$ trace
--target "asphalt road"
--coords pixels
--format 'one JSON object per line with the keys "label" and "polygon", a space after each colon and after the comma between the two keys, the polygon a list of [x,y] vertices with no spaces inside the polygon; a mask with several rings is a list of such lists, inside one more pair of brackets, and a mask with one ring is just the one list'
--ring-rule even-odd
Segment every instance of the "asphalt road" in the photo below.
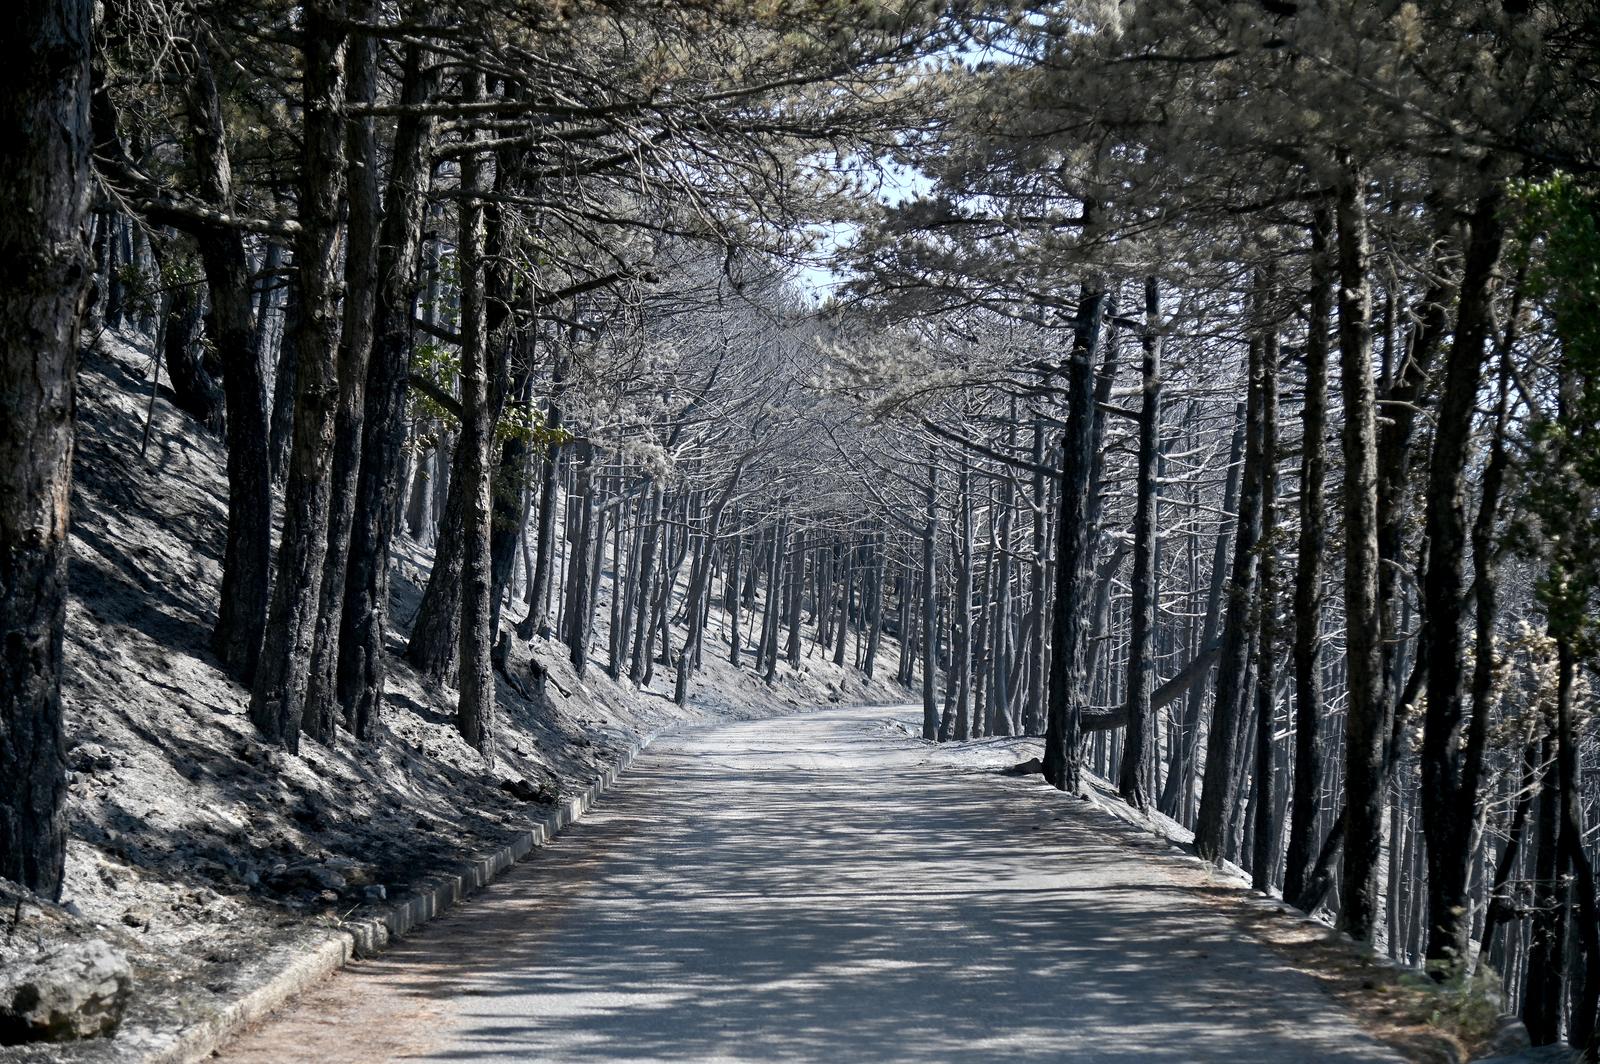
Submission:
{"label": "asphalt road", "polygon": [[1071,1061],[1273,1064],[1402,1060],[1365,1033],[1280,952],[1251,938],[1195,865],[1114,832],[1038,784],[940,757],[888,726],[882,709],[843,709],[723,727],[656,745],[583,821],[477,898],[375,960],[357,962],[221,1052],[231,1064],[405,1060],[490,1062]]}

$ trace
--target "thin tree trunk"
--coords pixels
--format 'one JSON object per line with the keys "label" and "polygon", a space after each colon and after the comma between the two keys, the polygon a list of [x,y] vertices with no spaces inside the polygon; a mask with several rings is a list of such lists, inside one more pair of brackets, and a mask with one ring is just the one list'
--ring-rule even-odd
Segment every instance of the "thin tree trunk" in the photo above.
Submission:
{"label": "thin tree trunk", "polygon": [[937,555],[936,544],[939,526],[938,511],[938,467],[935,454],[930,453],[924,499],[926,512],[922,538],[922,691],[924,712],[922,738],[929,742],[937,740],[940,721],[937,700]]}
{"label": "thin tree trunk", "polygon": [[1109,297],[1101,281],[1083,285],[1069,359],[1067,423],[1063,438],[1056,557],[1056,588],[1052,630],[1043,775],[1052,786],[1076,794],[1080,783],[1080,713],[1086,700],[1083,634],[1084,588],[1091,553],[1088,527],[1093,506],[1089,497],[1098,490],[1091,477],[1096,419],[1094,407],[1095,374],[1092,361],[1098,348]]}
{"label": "thin tree trunk", "polygon": [[1383,700],[1383,669],[1378,596],[1379,577],[1375,390],[1373,381],[1367,224],[1363,199],[1364,174],[1351,167],[1339,184],[1336,209],[1338,238],[1341,377],[1345,425],[1343,435],[1344,469],[1346,662],[1348,698],[1346,711],[1344,854],[1340,891],[1342,927],[1359,940],[1370,942],[1374,929],[1376,887],[1372,879],[1379,852],[1385,782],[1384,749],[1387,708]]}
{"label": "thin tree trunk", "polygon": [[[1563,817],[1559,772],[1546,767],[1537,802],[1537,830],[1533,887],[1531,932],[1526,970],[1528,974],[1521,1015],[1534,1047],[1552,1044],[1558,1040],[1563,1001],[1562,947],[1566,939],[1566,891],[1558,879],[1561,872],[1560,834]],[[1552,729],[1543,742],[1540,761],[1548,767],[1556,757],[1557,729]]]}
{"label": "thin tree trunk", "polygon": [[[405,410],[411,352],[411,323],[434,132],[432,118],[410,112],[397,119],[380,235],[377,300],[373,314],[373,337],[365,387],[360,466],[356,482],[339,635],[337,691],[346,727],[359,739],[370,741],[379,735],[386,661],[385,635],[389,608],[389,561],[400,498],[397,473],[407,432]],[[399,101],[414,107],[433,97],[439,70],[419,45],[407,45]]]}
{"label": "thin tree trunk", "polygon": [[636,614],[629,676],[632,683],[637,686],[644,684],[649,655],[648,631],[652,584],[655,576],[657,547],[661,534],[662,491],[648,483],[644,489],[650,500],[650,509],[646,519],[643,533],[642,560],[638,578],[639,600]]}
{"label": "thin tree trunk", "polygon": [[[1252,886],[1261,893],[1269,892],[1275,875],[1275,845],[1281,830],[1275,816],[1277,805],[1274,791],[1276,756],[1274,737],[1277,699],[1276,626],[1277,443],[1279,348],[1276,324],[1267,324],[1263,339],[1261,385],[1261,524],[1256,666],[1256,748],[1254,777],[1255,815],[1251,858]],[[1273,296],[1269,283],[1263,283],[1262,302],[1270,304]]]}
{"label": "thin tree trunk", "polygon": [[[535,549],[535,566],[527,597],[529,612],[517,629],[518,637],[530,641],[536,633],[547,638],[550,632],[545,602],[552,570],[557,499],[561,477],[562,447],[558,444],[552,444],[545,449],[541,465],[542,472]],[[553,433],[564,428],[563,399],[571,363],[570,345],[557,343],[551,381],[551,392],[545,411],[546,428]],[[653,541],[647,549],[647,563],[653,556]],[[650,573],[643,574],[647,586]],[[645,493],[651,492],[647,483]]]}
{"label": "thin tree trunk", "polygon": [[1141,811],[1148,805],[1145,784],[1146,765],[1154,753],[1150,702],[1154,686],[1153,635],[1158,591],[1156,565],[1159,521],[1157,469],[1160,444],[1161,396],[1161,350],[1159,290],[1156,277],[1145,280],[1145,323],[1142,341],[1142,404],[1139,421],[1138,477],[1134,534],[1134,563],[1130,601],[1131,627],[1127,680],[1127,731],[1119,778],[1119,794]]}
{"label": "thin tree trunk", "polygon": [[1330,211],[1320,204],[1314,212],[1312,230],[1312,278],[1309,292],[1300,474],[1300,523],[1295,583],[1294,677],[1296,704],[1296,737],[1293,794],[1283,896],[1304,909],[1303,895],[1310,876],[1317,846],[1316,833],[1323,766],[1321,726],[1325,712],[1321,628],[1323,608],[1322,555],[1326,545],[1325,499],[1329,337],[1333,265],[1329,254]]}
{"label": "thin tree trunk", "polygon": [[[224,363],[223,390],[227,413],[228,524],[217,623],[211,635],[211,646],[232,674],[245,683],[252,683],[268,614],[271,555],[271,476],[267,403],[257,324],[252,316],[249,270],[243,241],[237,229],[208,226],[196,234],[211,300],[212,338]],[[220,100],[201,33],[192,47],[187,103],[197,182],[201,196],[220,210],[233,211],[235,200]]]}
{"label": "thin tree trunk", "polygon": [[[1426,959],[1437,978],[1466,966],[1471,928],[1469,878],[1479,782],[1487,738],[1489,705],[1476,706],[1464,745],[1460,738],[1465,723],[1462,618],[1464,612],[1467,535],[1463,481],[1471,450],[1472,425],[1491,320],[1492,284],[1503,236],[1497,195],[1482,200],[1472,218],[1462,277],[1455,332],[1448,356],[1445,382],[1437,414],[1427,492],[1426,531],[1429,547],[1423,595],[1428,671],[1426,708],[1422,746],[1422,816],[1427,845],[1430,924]],[[1492,654],[1492,646],[1479,646],[1478,654]]]}
{"label": "thin tree trunk", "polygon": [[299,201],[300,228],[295,255],[301,298],[294,428],[284,508],[284,525],[278,554],[272,600],[250,706],[250,717],[264,737],[293,753],[298,750],[326,550],[335,411],[338,395],[337,366],[341,191],[345,172],[344,83],[346,10],[342,0],[314,0],[304,5],[302,27],[304,132]]}
{"label": "thin tree trunk", "polygon": [[1597,910],[1595,875],[1583,843],[1586,834],[1579,777],[1580,752],[1574,722],[1573,690],[1578,658],[1570,640],[1558,635],[1557,743],[1556,763],[1560,797],[1559,849],[1562,860],[1573,874],[1573,893],[1576,898],[1576,946],[1583,963],[1578,969],[1572,994],[1569,1044],[1586,1051],[1585,1056],[1592,1060],[1595,1047],[1597,1008],[1600,1003],[1600,914]]}
{"label": "thin tree trunk", "polygon": [[[462,499],[460,605],[457,727],[466,742],[492,762],[494,758],[495,683],[492,668],[492,566],[490,550],[491,490],[490,452],[494,421],[487,363],[488,328],[486,300],[484,205],[480,194],[487,189],[479,152],[470,149],[461,159],[461,187],[465,195],[459,205],[458,244],[461,299],[460,390],[461,409],[460,468],[456,477]],[[483,74],[475,71],[466,74],[465,93],[469,101],[484,98]]]}
{"label": "thin tree trunk", "polygon": [[1251,614],[1255,594],[1262,493],[1262,339],[1258,332],[1251,337],[1249,379],[1245,423],[1245,450],[1237,524],[1210,729],[1207,738],[1205,771],[1195,830],[1196,852],[1205,860],[1219,862],[1227,857],[1228,830],[1237,806],[1237,777],[1246,716],[1243,712],[1250,654]]}
{"label": "thin tree trunk", "polygon": [[[373,344],[373,320],[377,298],[378,269],[377,250],[380,215],[377,138],[373,118],[359,117],[347,122],[346,225],[343,319],[337,362],[339,397],[335,419],[333,466],[325,557],[313,647],[312,668],[304,718],[305,733],[317,741],[330,742],[342,713],[337,697],[338,645],[359,472],[367,370]],[[352,104],[371,104],[376,98],[378,77],[376,40],[360,35],[349,44],[347,98]],[[373,0],[363,0],[364,17],[378,17]]]}
{"label": "thin tree trunk", "polygon": [[596,549],[594,485],[595,448],[587,439],[578,443],[578,459],[574,500],[577,510],[577,536],[572,546],[570,571],[571,597],[566,634],[570,660],[579,678],[584,675],[587,665],[589,636],[588,622],[590,598],[593,590],[590,585],[590,554]]}

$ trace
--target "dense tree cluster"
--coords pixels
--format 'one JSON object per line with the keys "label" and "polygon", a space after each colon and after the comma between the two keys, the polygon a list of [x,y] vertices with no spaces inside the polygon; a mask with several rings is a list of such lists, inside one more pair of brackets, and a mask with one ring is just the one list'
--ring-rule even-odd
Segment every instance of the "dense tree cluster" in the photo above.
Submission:
{"label": "dense tree cluster", "polygon": [[[434,555],[406,655],[425,675],[456,686],[460,733],[493,758],[495,678],[515,640],[559,640],[573,664],[641,684],[668,667],[680,702],[707,652],[774,677],[810,637],[872,676],[883,639],[899,641],[897,680],[922,698],[924,740],[1042,735],[1047,782],[1074,793],[1096,772],[1134,805],[1191,827],[1201,857],[1242,864],[1255,882],[1444,980],[1497,972],[1536,1040],[1595,1048],[1600,961],[1593,827],[1600,815],[1593,681],[1600,658],[1600,195],[1595,80],[1600,8],[1590,0],[1148,0],[1019,4],[390,0],[103,3],[23,0],[18,31],[40,58],[5,86],[0,114],[13,164],[1,215],[3,340],[0,773],[19,782],[0,809],[0,874],[52,893],[62,871],[59,676],[73,365],[84,320],[145,335],[183,408],[227,440],[230,522],[213,649],[251,692],[251,718],[270,742],[381,742],[392,555],[402,529]],[[796,293],[793,267],[827,251],[841,283],[819,310]],[[707,640],[713,601],[728,624]]]}
{"label": "dense tree cluster", "polygon": [[[925,180],[857,240],[852,305],[880,315],[883,335],[847,357],[843,383],[893,425],[902,452],[929,447],[963,456],[949,505],[956,604],[950,686],[963,691],[974,660],[1003,700],[1020,694],[1046,731],[1045,776],[1076,790],[1084,758],[1128,799],[1192,825],[1201,856],[1241,862],[1256,882],[1311,911],[1327,903],[1349,931],[1447,979],[1488,961],[1514,993],[1537,1040],[1593,1045],[1600,962],[1590,831],[1598,800],[1591,688],[1595,618],[1592,322],[1597,294],[1593,71],[1600,13],[1593,4],[1431,3],[1059,4],[974,20],[960,60],[940,69],[934,121],[906,135],[894,157]],[[973,509],[995,543],[971,578]]]}

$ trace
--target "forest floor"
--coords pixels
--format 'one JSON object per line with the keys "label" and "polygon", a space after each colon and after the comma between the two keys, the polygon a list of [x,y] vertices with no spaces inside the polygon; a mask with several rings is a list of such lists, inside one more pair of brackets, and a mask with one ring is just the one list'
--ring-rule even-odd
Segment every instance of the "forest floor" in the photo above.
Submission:
{"label": "forest floor", "polygon": [[[716,636],[726,621],[714,610],[704,666],[685,708],[673,704],[668,669],[643,691],[613,681],[596,665],[579,681],[560,646],[537,641],[532,651],[550,671],[546,697],[530,699],[499,678],[499,758],[491,768],[454,731],[454,690],[425,683],[395,657],[386,693],[384,742],[374,747],[305,743],[296,757],[259,742],[247,717],[249,692],[225,676],[207,645],[217,603],[226,515],[225,454],[220,440],[171,406],[164,386],[151,403],[150,354],[108,332],[84,358],[79,383],[64,700],[70,767],[67,878],[61,908],[26,904],[0,914],[0,965],[30,957],[66,939],[106,939],[129,956],[135,970],[135,994],[118,1037],[63,1046],[0,1048],[0,1062],[121,1060],[166,1042],[174,1031],[207,1018],[279,970],[341,922],[377,912],[431,875],[500,848],[592,782],[641,740],[672,731],[828,703],[902,701],[905,691],[822,660],[811,642],[800,668],[781,666],[775,687],[721,659]],[[400,651],[426,579],[428,551],[402,539],[396,576],[391,651]],[[885,640],[878,676],[894,676],[897,647]],[[526,802],[501,787],[525,780],[541,797]],[[517,648],[508,671],[526,673],[528,648]],[[596,613],[608,616],[608,579]]]}
{"label": "forest floor", "polygon": [[1317,952],[1273,941],[1261,924],[1288,918],[1253,905],[1242,890],[1153,835],[1027,780],[999,777],[1020,741],[933,747],[911,736],[912,712],[843,707],[802,716],[738,723],[671,738],[649,749],[585,821],[466,905],[380,957],[357,962],[221,1051],[223,1064],[335,1064],[397,1059],[479,1061],[970,1061],[1377,1062],[1448,1059],[1437,1045],[1330,992]]}

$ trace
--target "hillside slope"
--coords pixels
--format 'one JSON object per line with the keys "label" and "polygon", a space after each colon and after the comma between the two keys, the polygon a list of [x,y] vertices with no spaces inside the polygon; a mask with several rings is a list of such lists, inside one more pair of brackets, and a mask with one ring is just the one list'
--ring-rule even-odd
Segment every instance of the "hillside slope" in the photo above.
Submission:
{"label": "hillside slope", "polygon": [[[886,641],[874,684],[812,652],[798,670],[782,665],[776,687],[727,664],[714,642],[722,627],[714,614],[707,657],[687,708],[672,703],[668,669],[658,669],[654,689],[636,691],[593,666],[579,683],[560,646],[537,643],[530,650],[550,672],[545,698],[530,698],[499,677],[499,759],[490,767],[453,727],[454,690],[424,683],[397,657],[389,680],[381,745],[306,743],[295,757],[258,741],[247,716],[249,691],[225,677],[207,646],[220,583],[226,488],[221,442],[171,406],[163,389],[151,403],[148,354],[107,333],[84,359],[80,380],[64,704],[69,748],[71,841],[62,914],[24,905],[0,950],[0,960],[34,953],[65,935],[109,936],[134,962],[137,988],[121,1042],[176,1022],[247,985],[276,948],[292,948],[295,937],[399,897],[426,875],[503,845],[548,811],[552,801],[581,791],[639,739],[668,730],[832,701],[904,701],[908,693],[880,678],[894,675],[897,645]],[[399,651],[426,576],[427,554],[407,539],[400,544],[390,650]],[[500,785],[524,780],[540,797],[524,802]],[[517,648],[507,671],[526,675],[530,648]],[[86,1045],[70,1052],[86,1059],[110,1047]],[[608,580],[596,614],[607,617]],[[44,1050],[9,1050],[20,1060]]]}

